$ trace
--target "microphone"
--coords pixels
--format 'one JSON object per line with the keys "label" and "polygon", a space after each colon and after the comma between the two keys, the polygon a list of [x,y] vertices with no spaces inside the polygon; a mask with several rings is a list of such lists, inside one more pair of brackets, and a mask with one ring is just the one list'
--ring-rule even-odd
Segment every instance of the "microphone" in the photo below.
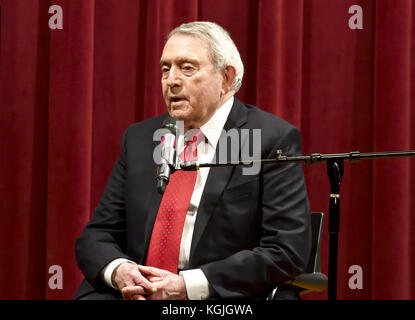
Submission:
{"label": "microphone", "polygon": [[169,182],[170,174],[174,172],[176,159],[176,139],[177,125],[176,123],[177,119],[169,116],[163,121],[162,127],[167,129],[170,131],[168,133],[164,134],[161,140],[161,162],[158,166],[157,175],[157,189],[160,194],[164,194],[166,186]]}

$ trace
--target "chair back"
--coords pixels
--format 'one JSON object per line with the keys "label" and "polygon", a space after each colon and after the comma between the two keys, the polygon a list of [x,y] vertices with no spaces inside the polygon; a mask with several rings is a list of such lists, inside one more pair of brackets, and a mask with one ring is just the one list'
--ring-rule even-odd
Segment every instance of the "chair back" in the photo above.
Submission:
{"label": "chair back", "polygon": [[309,261],[305,271],[307,273],[313,273],[321,271],[320,262],[320,248],[324,218],[324,213],[320,212],[312,212],[311,215],[312,240],[312,246]]}
{"label": "chair back", "polygon": [[285,282],[279,287],[277,287],[268,295],[267,300],[279,300],[286,299],[287,296],[292,297],[293,293],[297,296],[299,294],[303,294],[314,291],[323,291],[327,289],[328,283],[328,279],[325,274],[321,273],[320,262],[320,248],[324,219],[324,213],[320,212],[312,212],[311,216],[312,242],[310,255],[307,267],[306,267],[305,272],[292,279]]}

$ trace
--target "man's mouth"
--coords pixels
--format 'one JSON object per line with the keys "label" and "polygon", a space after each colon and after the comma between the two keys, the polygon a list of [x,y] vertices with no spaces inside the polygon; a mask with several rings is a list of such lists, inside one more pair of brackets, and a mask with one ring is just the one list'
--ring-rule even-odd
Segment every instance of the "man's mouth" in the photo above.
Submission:
{"label": "man's mouth", "polygon": [[185,98],[179,97],[171,97],[170,100],[170,102],[174,104],[174,103],[178,103],[186,100]]}

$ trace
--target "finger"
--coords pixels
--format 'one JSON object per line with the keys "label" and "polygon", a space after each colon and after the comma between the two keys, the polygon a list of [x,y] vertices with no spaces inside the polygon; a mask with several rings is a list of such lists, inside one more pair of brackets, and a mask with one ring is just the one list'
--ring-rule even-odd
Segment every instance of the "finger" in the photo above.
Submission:
{"label": "finger", "polygon": [[[132,274],[125,278],[122,284],[123,285],[118,285],[119,290],[121,290],[126,287],[131,287],[140,286],[141,282],[142,281],[137,281],[137,275],[133,274]],[[151,291],[153,290],[148,290]],[[146,287],[148,287],[147,285]]]}
{"label": "finger", "polygon": [[131,299],[136,295],[143,295],[147,293],[145,289],[140,286],[127,286],[129,287],[124,287],[121,291],[122,294],[125,299]]}
{"label": "finger", "polygon": [[131,297],[130,291],[127,289],[130,287],[123,287],[121,290],[121,292],[123,299],[129,300]]}
{"label": "finger", "polygon": [[156,268],[154,267],[145,266],[139,265],[138,268],[140,272],[145,274],[150,275],[161,277],[166,275],[170,273],[169,272],[165,270]]}
{"label": "finger", "polygon": [[133,297],[132,295],[132,300],[146,300],[145,296],[141,295],[134,295]]}
{"label": "finger", "polygon": [[151,276],[147,277],[147,279],[148,280],[153,283],[156,282],[164,280],[162,279],[164,278],[154,276]]}
{"label": "finger", "polygon": [[151,282],[144,276],[143,276],[139,270],[135,270],[134,274],[133,275],[135,284],[133,285],[138,285],[144,288],[150,292],[153,292],[153,286]]}

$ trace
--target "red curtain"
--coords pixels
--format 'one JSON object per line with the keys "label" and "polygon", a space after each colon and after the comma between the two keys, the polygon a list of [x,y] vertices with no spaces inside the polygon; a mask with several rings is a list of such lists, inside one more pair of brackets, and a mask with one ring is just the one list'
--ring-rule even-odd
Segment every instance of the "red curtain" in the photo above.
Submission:
{"label": "red curtain", "polygon": [[[74,258],[74,243],[98,202],[113,164],[118,155],[121,134],[129,124],[166,112],[161,93],[158,62],[167,32],[179,24],[196,20],[216,21],[228,30],[239,48],[246,68],[243,86],[237,96],[244,102],[254,104],[293,123],[301,129],[305,154],[357,151],[365,152],[415,149],[415,4],[410,0],[223,0],[219,1],[199,0],[116,0],[57,0],[45,1],[1,0],[0,68],[0,299],[69,299],[82,279]],[[385,160],[346,163],[342,186],[338,280],[338,299],[415,299],[415,236],[415,159]],[[329,186],[324,164],[304,167],[312,210],[328,212]],[[63,11],[63,29],[50,30],[48,25],[50,5],[60,5]],[[351,30],[348,23],[352,4],[363,8],[363,29]],[[349,266],[359,265],[363,272],[363,289],[349,288]],[[50,278],[49,267],[59,265],[63,272],[63,288],[52,290],[48,284]],[[326,214],[321,255],[322,271],[328,273],[328,214]],[[326,299],[326,292],[303,296],[309,299]]]}

